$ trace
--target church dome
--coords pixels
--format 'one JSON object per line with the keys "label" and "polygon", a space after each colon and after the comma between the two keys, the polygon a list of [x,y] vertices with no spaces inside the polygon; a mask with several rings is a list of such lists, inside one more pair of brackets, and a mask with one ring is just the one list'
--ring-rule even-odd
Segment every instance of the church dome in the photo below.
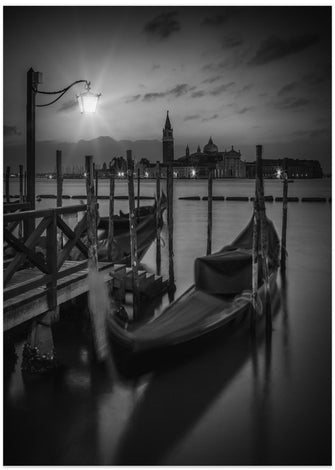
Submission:
{"label": "church dome", "polygon": [[206,153],[216,153],[218,152],[218,148],[213,142],[212,137],[210,137],[208,144],[204,146],[203,152]]}

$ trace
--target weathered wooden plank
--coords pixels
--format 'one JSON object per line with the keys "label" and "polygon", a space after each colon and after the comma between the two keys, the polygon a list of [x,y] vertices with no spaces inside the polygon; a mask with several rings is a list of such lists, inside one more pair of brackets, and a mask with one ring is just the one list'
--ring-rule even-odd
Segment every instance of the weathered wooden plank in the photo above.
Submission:
{"label": "weathered wooden plank", "polygon": [[[11,222],[17,220],[24,220],[32,218],[38,218],[51,217],[52,213],[56,212],[57,215],[64,214],[69,214],[79,212],[84,212],[87,208],[87,204],[81,204],[77,205],[60,207],[52,209],[28,210],[23,212],[15,213],[4,214],[4,223]],[[23,205],[17,204],[19,207]]]}

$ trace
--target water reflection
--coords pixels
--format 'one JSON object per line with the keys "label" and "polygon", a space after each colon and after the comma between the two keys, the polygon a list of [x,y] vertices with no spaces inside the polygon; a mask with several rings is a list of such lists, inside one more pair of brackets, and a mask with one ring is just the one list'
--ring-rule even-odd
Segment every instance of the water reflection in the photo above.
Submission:
{"label": "water reflection", "polygon": [[[263,383],[257,419],[258,449],[263,446],[266,435],[271,377],[271,340],[266,343],[264,327],[253,340],[250,335],[249,316],[241,324],[233,326],[222,332],[218,332],[200,344],[196,351],[185,349],[169,358],[172,363],[162,365],[153,375],[142,398],[133,412],[122,438],[115,460],[108,464],[123,465],[161,465],[169,451],[189,433],[231,382],[246,362],[252,358],[255,386],[259,387],[259,381]],[[259,377],[258,354],[262,354],[265,359],[264,378]],[[197,465],[190,455],[188,465]],[[234,423],[224,422],[226,428]],[[203,442],[204,449],[209,443]],[[245,461],[241,455],[241,464]],[[213,464],[209,458],[208,465]],[[262,348],[266,348],[263,355]]]}

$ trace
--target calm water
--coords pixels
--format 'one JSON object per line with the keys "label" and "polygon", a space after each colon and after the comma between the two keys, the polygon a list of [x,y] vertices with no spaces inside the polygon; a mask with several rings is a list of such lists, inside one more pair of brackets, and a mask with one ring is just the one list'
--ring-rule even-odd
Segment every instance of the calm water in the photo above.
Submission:
{"label": "calm water", "polygon": [[[91,358],[89,336],[81,308],[69,307],[53,330],[59,359],[63,366],[55,376],[33,381],[24,381],[19,366],[25,330],[16,334],[18,359],[15,369],[7,372],[4,384],[4,442],[5,464],[30,465],[147,465],[246,465],[250,464],[289,465],[318,465],[331,464],[331,203],[289,203],[287,243],[288,254],[286,291],[280,291],[281,299],[274,318],[272,344],[266,344],[260,331],[256,343],[244,330],[217,338],[196,354],[186,355],[135,378],[127,379],[118,373],[111,361],[105,370],[99,369]],[[207,181],[176,181],[175,186],[174,236],[175,274],[178,295],[192,283],[194,258],[206,252],[206,201],[180,201],[178,196],[207,195]],[[251,217],[252,203],[213,201],[213,251],[232,241]],[[289,196],[331,196],[330,180],[297,181],[289,185]],[[253,195],[254,182],[248,180],[214,182],[213,195]],[[281,203],[266,203],[267,213],[281,234]],[[65,181],[64,194],[85,194],[83,181]],[[265,180],[265,191],[267,195],[280,196],[283,190],[280,181]],[[143,260],[145,267],[155,270],[155,249],[153,245]],[[54,193],[56,183],[40,181],[36,193]],[[142,188],[141,195],[154,195],[155,182],[147,181]],[[126,194],[126,182],[117,182],[116,194]],[[167,273],[167,245],[163,250],[163,272]],[[99,194],[108,194],[108,182],[100,184]],[[106,215],[108,207],[106,201],[99,201],[102,215]],[[127,201],[116,201],[117,209],[127,210]],[[38,207],[54,205],[54,200],[42,200]],[[162,237],[167,242],[167,232],[164,226]],[[74,200],[64,200],[64,204],[78,203]]]}

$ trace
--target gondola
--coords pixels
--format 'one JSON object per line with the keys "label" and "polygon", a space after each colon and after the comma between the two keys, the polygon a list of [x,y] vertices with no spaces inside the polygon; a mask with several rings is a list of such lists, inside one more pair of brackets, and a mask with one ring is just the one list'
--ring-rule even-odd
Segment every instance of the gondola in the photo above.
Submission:
{"label": "gondola", "polygon": [[[220,329],[247,316],[252,307],[252,260],[253,216],[247,226],[233,242],[216,253],[208,256],[200,257],[195,260],[194,270],[195,284],[165,309],[159,316],[148,322],[134,324],[125,322],[116,308],[110,313],[107,319],[110,334],[113,342],[128,354],[135,356],[153,350],[164,349],[192,342],[212,332]],[[269,270],[270,294],[276,290],[276,278],[279,261],[279,239],[273,224],[267,217],[265,221],[267,244],[266,254]],[[257,312],[262,313],[266,299],[266,289],[261,267],[259,262],[257,301]]]}

